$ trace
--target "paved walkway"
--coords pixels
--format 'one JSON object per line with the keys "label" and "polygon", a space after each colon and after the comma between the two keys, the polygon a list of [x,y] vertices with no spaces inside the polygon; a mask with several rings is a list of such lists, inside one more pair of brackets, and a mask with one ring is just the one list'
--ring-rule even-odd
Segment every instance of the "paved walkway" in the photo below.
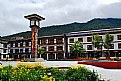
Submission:
{"label": "paved walkway", "polygon": [[102,68],[89,65],[85,65],[88,69],[97,71],[101,76],[102,79],[106,79],[112,81],[121,81],[121,69],[104,69]]}

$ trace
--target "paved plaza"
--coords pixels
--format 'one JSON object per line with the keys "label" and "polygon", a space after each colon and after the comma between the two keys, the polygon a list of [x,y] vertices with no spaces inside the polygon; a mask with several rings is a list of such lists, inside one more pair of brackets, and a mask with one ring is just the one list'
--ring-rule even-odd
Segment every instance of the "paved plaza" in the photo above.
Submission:
{"label": "paved plaza", "polygon": [[[106,79],[107,81],[107,79],[111,81],[121,81],[120,78],[121,80],[121,69],[104,69],[102,68],[89,65],[84,65],[82,66],[87,66],[85,67],[93,71],[94,70],[100,74],[102,79]],[[46,66],[59,67],[66,67],[71,66],[75,66],[79,63],[76,61],[46,61],[41,63],[44,64]],[[10,64],[11,65],[15,66],[20,62],[12,61],[2,61],[1,64],[2,62],[3,66],[6,66]]]}

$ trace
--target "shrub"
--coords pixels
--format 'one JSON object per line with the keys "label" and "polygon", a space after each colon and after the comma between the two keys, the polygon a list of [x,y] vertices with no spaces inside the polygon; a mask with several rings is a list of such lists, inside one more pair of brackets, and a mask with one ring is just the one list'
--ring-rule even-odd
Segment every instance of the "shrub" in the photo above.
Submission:
{"label": "shrub", "polygon": [[[46,69],[43,65],[39,64],[19,64],[19,65],[15,67],[9,66],[5,66],[7,67],[0,68],[0,80],[3,81],[96,81],[98,78],[98,74],[93,71],[94,72],[92,72],[84,67],[80,66],[72,66],[70,67],[66,70],[61,70],[57,68],[51,68],[53,67],[47,68],[46,66]],[[52,76],[50,76],[48,75],[48,71],[51,71],[52,72]]]}

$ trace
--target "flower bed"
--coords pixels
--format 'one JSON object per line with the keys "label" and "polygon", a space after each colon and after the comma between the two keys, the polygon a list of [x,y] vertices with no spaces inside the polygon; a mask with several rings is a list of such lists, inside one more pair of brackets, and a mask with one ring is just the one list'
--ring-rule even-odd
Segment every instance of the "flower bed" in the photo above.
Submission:
{"label": "flower bed", "polygon": [[68,70],[63,69],[63,71],[61,68],[61,70],[57,68],[50,67],[46,67],[39,63],[28,64],[26,63],[20,63],[22,64],[18,64],[16,67],[10,66],[8,66],[0,68],[0,74],[1,72],[0,79],[2,81],[96,81],[98,78],[98,74],[95,72],[94,71],[92,72],[86,68],[81,65],[82,66],[72,66],[67,69]]}
{"label": "flower bed", "polygon": [[70,60],[77,61],[88,60],[93,60],[93,58],[73,58]]}
{"label": "flower bed", "polygon": [[121,69],[121,62],[78,62],[78,64],[84,64],[91,65],[104,68],[109,69]]}

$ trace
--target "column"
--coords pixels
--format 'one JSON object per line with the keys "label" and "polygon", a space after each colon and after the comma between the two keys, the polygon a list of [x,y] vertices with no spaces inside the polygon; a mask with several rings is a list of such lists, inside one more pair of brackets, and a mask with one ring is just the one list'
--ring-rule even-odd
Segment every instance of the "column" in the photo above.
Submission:
{"label": "column", "polygon": [[46,51],[48,51],[48,45],[46,48]]}
{"label": "column", "polygon": [[48,59],[48,52],[47,54],[47,61]]}
{"label": "column", "polygon": [[54,39],[54,43],[56,43],[56,39]]}
{"label": "column", "polygon": [[1,55],[1,59],[3,59],[3,55]]}
{"label": "column", "polygon": [[30,57],[31,59],[31,55],[30,53]]}
{"label": "column", "polygon": [[55,60],[56,58],[56,52],[55,54]]}
{"label": "column", "polygon": [[[63,56],[65,59],[65,53],[64,51],[64,56]],[[63,46],[63,52],[64,50],[64,44]]]}
{"label": "column", "polygon": [[48,44],[48,39],[46,39],[46,44]]}
{"label": "column", "polygon": [[63,57],[65,58],[65,52]]}
{"label": "column", "polygon": [[115,58],[116,56],[116,51],[115,53]]}
{"label": "column", "polygon": [[54,51],[58,50],[57,49],[57,46],[54,46]]}
{"label": "column", "polygon": [[41,42],[41,38],[39,41],[39,44],[43,44]]}
{"label": "column", "polygon": [[69,41],[65,33],[64,35],[64,46],[63,50],[64,48],[64,53],[67,58],[68,46],[68,41]]}
{"label": "column", "polygon": [[41,58],[41,53],[40,56],[39,58]]}
{"label": "column", "polygon": [[63,41],[64,44],[64,38],[62,39]]}

